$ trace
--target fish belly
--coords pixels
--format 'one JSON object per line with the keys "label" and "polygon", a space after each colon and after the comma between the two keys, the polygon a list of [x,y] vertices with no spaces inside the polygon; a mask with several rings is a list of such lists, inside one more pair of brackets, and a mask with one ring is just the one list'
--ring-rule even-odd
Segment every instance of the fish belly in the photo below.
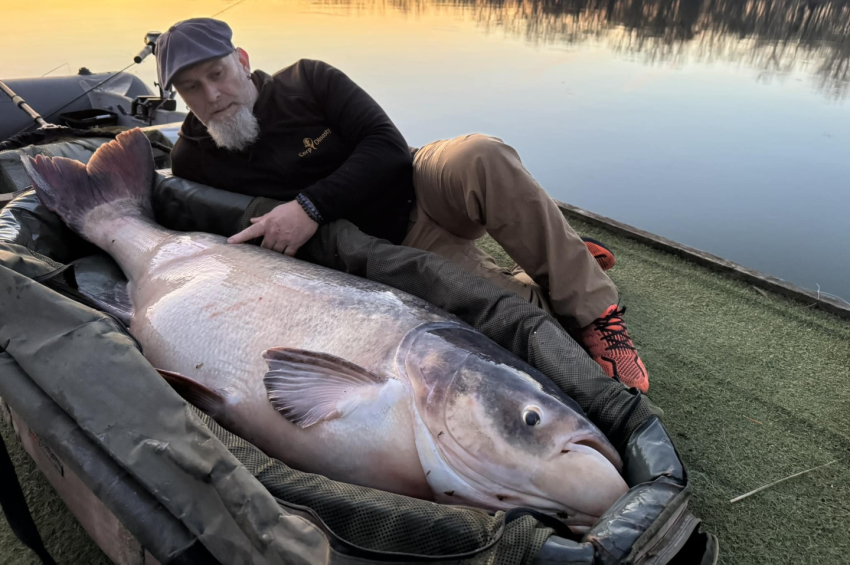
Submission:
{"label": "fish belly", "polygon": [[[415,447],[410,387],[398,378],[393,357],[402,338],[412,327],[442,318],[430,305],[377,284],[254,247],[223,244],[223,238],[201,234],[175,236],[150,255],[145,277],[130,283],[135,313],[130,330],[142,345],[147,359],[158,368],[177,372],[221,393],[226,403],[217,418],[225,427],[286,464],[303,471],[320,473],[334,479],[424,498],[432,497]],[[377,397],[339,418],[323,421],[304,429],[290,423],[271,406],[262,380],[268,368],[262,356],[264,350],[275,347],[295,348],[336,355],[389,380]]]}

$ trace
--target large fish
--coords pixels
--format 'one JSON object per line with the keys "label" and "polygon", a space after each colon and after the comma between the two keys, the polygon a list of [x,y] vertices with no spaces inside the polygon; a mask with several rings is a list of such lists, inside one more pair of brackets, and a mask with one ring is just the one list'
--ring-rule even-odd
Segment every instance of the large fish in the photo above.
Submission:
{"label": "large fish", "polygon": [[172,372],[168,377],[175,387],[229,430],[292,467],[338,480],[445,503],[466,504],[498,511],[521,505],[552,513],[576,528],[589,526],[628,489],[618,470],[622,463],[615,449],[574,403],[534,369],[463,323],[423,301],[392,288],[294,259],[256,246],[227,244],[224,237],[203,233],[181,233],[165,229],[154,222],[150,202],[154,166],[149,143],[141,131],[133,130],[100,147],[87,165],[63,158],[25,157],[24,164],[41,200],[76,232],[111,255],[126,275],[133,312],[129,328],[153,366]]}

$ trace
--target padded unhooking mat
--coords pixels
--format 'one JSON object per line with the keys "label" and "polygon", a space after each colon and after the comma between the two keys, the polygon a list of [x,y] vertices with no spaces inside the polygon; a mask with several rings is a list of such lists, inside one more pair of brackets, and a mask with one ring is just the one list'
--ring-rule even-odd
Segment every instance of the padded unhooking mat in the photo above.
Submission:
{"label": "padded unhooking mat", "polygon": [[[549,519],[513,511],[492,516],[474,509],[443,506],[344,484],[288,469],[208,421],[205,427],[139,355],[134,343],[116,322],[5,269],[0,278],[19,290],[0,301],[0,312],[12,317],[0,320],[0,335],[9,355],[124,468],[147,489],[220,559],[243,562],[236,555],[254,555],[251,560],[310,554],[327,544],[329,562],[348,562],[353,559],[388,560],[470,559],[482,563],[529,563],[554,528],[567,537],[569,533]],[[303,251],[312,261],[395,286],[429,301],[472,324],[495,341],[539,368],[579,403],[625,457],[627,482],[633,487],[581,541],[561,540],[562,555],[583,563],[613,563],[663,553],[664,536],[671,531],[682,538],[670,550],[675,553],[697,524],[684,509],[689,493],[680,461],[646,398],[608,378],[552,319],[518,298],[432,254],[395,246],[364,235],[346,221],[324,227]],[[93,263],[80,262],[65,270],[59,265],[91,251],[28,194],[15,201],[0,216],[0,230],[8,242],[0,253],[1,264],[29,277],[39,277],[64,294],[85,300],[75,289]],[[188,498],[181,475],[199,463],[201,445],[211,482],[200,505]],[[50,337],[51,323],[58,330],[64,314],[68,328],[82,322],[96,347],[90,350],[86,340],[71,345],[64,343],[68,333]],[[278,496],[286,524],[273,525],[268,493]],[[66,353],[61,370],[46,354],[48,349]],[[118,378],[105,383],[97,371],[115,371]],[[210,439],[210,431],[230,450],[222,453]],[[37,313],[24,321],[24,311]],[[154,449],[163,442],[171,449]]]}

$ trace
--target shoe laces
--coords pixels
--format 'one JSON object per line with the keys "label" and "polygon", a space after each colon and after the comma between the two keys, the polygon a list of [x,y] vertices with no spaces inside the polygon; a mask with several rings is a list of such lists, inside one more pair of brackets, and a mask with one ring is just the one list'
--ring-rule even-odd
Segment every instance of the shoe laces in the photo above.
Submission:
{"label": "shoe laces", "polygon": [[593,322],[594,330],[599,332],[602,338],[608,345],[605,349],[606,351],[617,350],[629,350],[633,351],[636,349],[628,335],[622,316],[626,312],[626,307],[614,309],[608,314],[601,317]]}

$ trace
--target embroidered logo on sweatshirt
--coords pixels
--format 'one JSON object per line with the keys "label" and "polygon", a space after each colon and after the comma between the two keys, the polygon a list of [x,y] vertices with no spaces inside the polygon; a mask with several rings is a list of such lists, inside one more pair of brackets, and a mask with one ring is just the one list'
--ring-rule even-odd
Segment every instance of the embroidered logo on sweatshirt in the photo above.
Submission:
{"label": "embroidered logo on sweatshirt", "polygon": [[303,157],[309,154],[314,150],[318,148],[318,146],[332,131],[328,128],[318,137],[313,139],[307,138],[303,138],[303,143],[305,147],[305,151],[299,153],[299,157]]}

